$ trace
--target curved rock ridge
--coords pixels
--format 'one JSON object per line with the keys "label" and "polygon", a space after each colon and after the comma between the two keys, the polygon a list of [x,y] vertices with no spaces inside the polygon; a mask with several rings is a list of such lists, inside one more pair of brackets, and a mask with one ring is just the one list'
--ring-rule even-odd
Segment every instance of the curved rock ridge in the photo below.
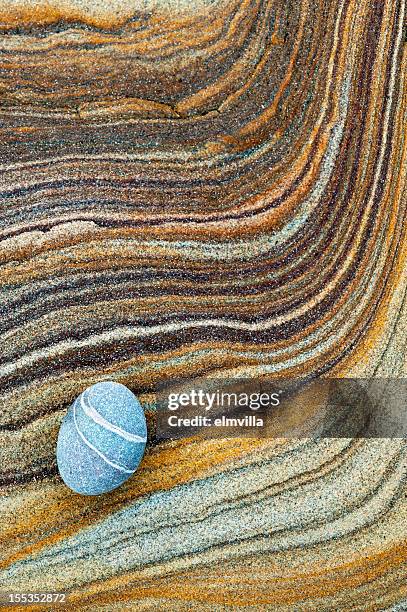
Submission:
{"label": "curved rock ridge", "polygon": [[111,0],[107,3],[102,0],[37,0],[33,2],[27,2],[23,0],[3,0],[0,7],[1,29],[44,27],[51,25],[60,26],[61,22],[82,24],[97,28],[116,28],[138,17],[160,11],[173,12],[180,14],[195,12],[204,9],[211,8],[223,0],[194,0],[190,3],[186,0]]}
{"label": "curved rock ridge", "polygon": [[[67,609],[100,610],[234,610],[400,610],[406,600],[406,440],[318,440],[252,439],[157,441],[154,436],[156,385],[171,378],[361,377],[406,378],[407,301],[406,176],[407,65],[404,0],[252,0],[121,3],[93,2],[23,3],[0,0],[0,398],[0,582],[10,589],[68,591]],[[104,379],[123,383],[138,395],[147,413],[150,445],[138,472],[123,487],[103,497],[84,499],[66,490],[56,472],[55,451],[58,428],[69,405],[87,387]]]}

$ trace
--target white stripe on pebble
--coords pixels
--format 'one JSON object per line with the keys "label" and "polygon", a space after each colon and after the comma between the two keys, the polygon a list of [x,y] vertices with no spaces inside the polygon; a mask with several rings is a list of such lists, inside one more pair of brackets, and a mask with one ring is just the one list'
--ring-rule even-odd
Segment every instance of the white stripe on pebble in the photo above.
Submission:
{"label": "white stripe on pebble", "polygon": [[93,421],[107,430],[117,434],[128,441],[142,443],[146,442],[147,438],[136,434],[133,434],[122,429],[118,426],[113,424],[108,421],[90,404],[89,400],[85,399],[85,395],[86,391],[80,396],[81,406],[86,415],[90,417]]}
{"label": "white stripe on pebble", "polygon": [[129,470],[120,465],[115,463],[111,461],[100,451],[89,442],[79,429],[77,424],[76,417],[76,400],[73,406],[73,414],[75,426],[77,431],[79,435],[83,441],[87,446],[101,457],[107,464],[121,472],[129,474],[133,474],[136,470]]}

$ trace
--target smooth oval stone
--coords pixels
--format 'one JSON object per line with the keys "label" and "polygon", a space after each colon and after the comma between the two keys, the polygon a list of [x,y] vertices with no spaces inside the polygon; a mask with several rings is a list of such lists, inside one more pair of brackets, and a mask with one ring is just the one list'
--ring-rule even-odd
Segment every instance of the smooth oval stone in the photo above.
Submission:
{"label": "smooth oval stone", "polygon": [[97,383],[84,391],[74,402],[64,418],[60,428],[57,445],[57,462],[60,474],[65,484],[75,492],[85,495],[98,495],[115,489],[127,480],[136,470],[143,456],[147,438],[147,428],[143,409],[135,395],[124,385],[111,381]]}

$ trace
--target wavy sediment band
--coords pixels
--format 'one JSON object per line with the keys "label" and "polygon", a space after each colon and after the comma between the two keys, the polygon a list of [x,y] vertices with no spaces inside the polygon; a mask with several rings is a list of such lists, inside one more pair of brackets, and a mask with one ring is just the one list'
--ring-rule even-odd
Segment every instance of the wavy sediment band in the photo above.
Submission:
{"label": "wavy sediment band", "polygon": [[89,385],[105,378],[124,383],[140,396],[154,421],[154,391],[158,383],[176,377],[405,377],[406,295],[407,122],[405,7],[404,0],[263,1],[259,0],[120,3],[87,2],[39,3],[0,1],[0,315],[1,470],[0,582],[14,589],[67,590],[80,609],[181,609],[194,606],[202,610],[257,603],[260,609],[307,610],[388,609],[407,598],[405,583],[405,441],[186,440],[152,445],[136,476],[117,491],[99,499],[81,499],[65,490],[57,476],[54,455],[57,429],[66,408]]}

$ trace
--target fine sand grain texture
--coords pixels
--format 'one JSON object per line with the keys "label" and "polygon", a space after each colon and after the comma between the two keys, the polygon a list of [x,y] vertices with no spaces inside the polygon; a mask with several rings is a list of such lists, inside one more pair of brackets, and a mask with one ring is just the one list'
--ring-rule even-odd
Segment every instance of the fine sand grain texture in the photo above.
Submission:
{"label": "fine sand grain texture", "polygon": [[[396,611],[407,610],[407,562],[406,441],[399,439],[257,439],[156,441],[153,434],[155,385],[173,377],[322,377],[406,377],[407,61],[405,0],[0,0],[0,590],[69,592],[66,610],[215,611]],[[115,380],[132,388],[146,408],[151,437],[139,471],[120,489],[100,497],[81,497],[69,491],[58,476],[55,455],[58,428],[69,405],[87,386],[101,380]]]}

